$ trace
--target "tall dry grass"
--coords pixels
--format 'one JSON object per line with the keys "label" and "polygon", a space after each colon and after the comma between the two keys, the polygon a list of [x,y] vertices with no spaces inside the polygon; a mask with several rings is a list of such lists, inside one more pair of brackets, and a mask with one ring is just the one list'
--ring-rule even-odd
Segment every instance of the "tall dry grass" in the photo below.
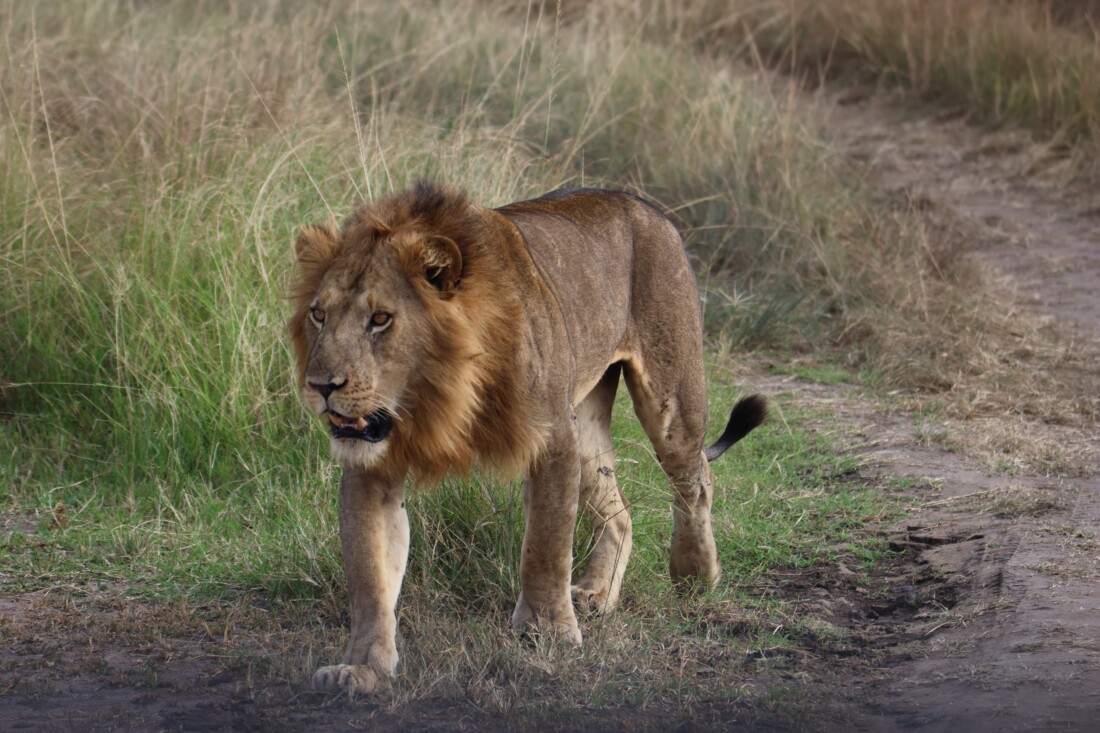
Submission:
{"label": "tall dry grass", "polygon": [[1060,22],[1044,3],[997,0],[974,1],[946,0],[881,3],[852,0],[831,0],[825,3],[793,3],[786,30],[757,36],[771,52],[786,55],[792,63],[814,65],[827,71],[830,64],[871,73],[888,82],[902,82],[917,96],[965,106],[981,121],[1024,124],[1070,143],[1085,139],[1096,143],[1100,130],[1100,31],[1075,21],[1074,27]]}
{"label": "tall dry grass", "polygon": [[[904,89],[918,99],[959,106],[981,123],[1025,125],[1063,145],[1086,144],[1088,159],[1082,154],[1082,167],[1091,173],[1100,133],[1100,16],[1096,3],[1052,0],[761,0],[757,2],[639,3],[629,0],[603,0],[598,11],[611,20],[629,17],[658,36],[670,36],[724,55],[743,58],[817,81],[829,77],[869,80]],[[582,4],[566,3],[571,14],[583,15]]]}
{"label": "tall dry grass", "polygon": [[293,231],[305,221],[340,216],[359,200],[435,175],[468,190],[473,199],[491,206],[563,185],[603,183],[641,190],[676,211],[716,300],[736,305],[712,310],[736,342],[783,341],[793,329],[815,328],[825,300],[860,288],[815,274],[849,269],[824,257],[850,261],[824,212],[842,208],[820,171],[830,155],[766,90],[680,52],[624,33],[607,38],[596,25],[557,34],[549,20],[525,28],[466,3],[444,10],[410,4],[390,7],[333,3],[300,10],[278,2],[224,7],[216,3],[123,6],[100,1],[77,13],[11,2],[5,8],[0,138],[5,184],[0,194],[3,366],[5,410],[22,415],[44,415],[52,430],[28,436],[59,462],[107,459],[101,469],[138,494],[169,469],[218,483],[280,455],[287,425],[305,428],[296,410],[281,326]]}

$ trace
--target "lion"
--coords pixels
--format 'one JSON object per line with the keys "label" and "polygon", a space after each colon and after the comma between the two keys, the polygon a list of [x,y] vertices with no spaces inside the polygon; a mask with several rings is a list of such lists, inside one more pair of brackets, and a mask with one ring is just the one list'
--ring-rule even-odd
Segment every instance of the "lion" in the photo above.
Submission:
{"label": "lion", "polygon": [[[462,192],[422,180],[414,188],[361,206],[341,226],[306,226],[296,240],[298,279],[290,328],[304,403],[329,426],[333,453],[343,465],[339,496],[339,529],[350,604],[350,637],[341,663],[317,669],[312,681],[316,691],[370,693],[394,679],[398,663],[395,611],[410,545],[405,485],[422,486],[479,467],[503,476],[522,475],[526,523],[520,564],[521,592],[510,621],[518,632],[546,633],[580,645],[577,611],[606,613],[616,609],[632,544],[629,505],[616,480],[609,421],[620,377],[624,376],[633,406],[675,491],[669,572],[678,587],[709,587],[718,582],[720,570],[711,519],[713,475],[708,464],[764,420],[766,403],[755,395],[739,401],[720,440],[704,450],[707,408],[698,288],[676,227],[655,206],[631,194],[601,189],[567,189],[492,210],[471,204]],[[579,509],[588,514],[595,543],[583,573],[571,584],[573,534]]]}

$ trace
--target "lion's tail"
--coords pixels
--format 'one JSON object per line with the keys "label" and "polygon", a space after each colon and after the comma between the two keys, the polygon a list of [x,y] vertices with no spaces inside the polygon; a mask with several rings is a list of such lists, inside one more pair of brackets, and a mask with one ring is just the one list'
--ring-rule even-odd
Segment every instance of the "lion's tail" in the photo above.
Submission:
{"label": "lion's tail", "polygon": [[759,395],[752,395],[739,400],[734,407],[726,427],[719,439],[704,452],[708,462],[714,461],[733,445],[762,423],[767,418],[767,405],[765,399]]}

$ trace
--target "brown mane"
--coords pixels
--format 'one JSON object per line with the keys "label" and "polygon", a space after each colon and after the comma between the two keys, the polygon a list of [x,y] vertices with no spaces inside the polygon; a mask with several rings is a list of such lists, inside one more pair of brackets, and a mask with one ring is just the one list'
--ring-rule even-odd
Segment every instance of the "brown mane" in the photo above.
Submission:
{"label": "brown mane", "polygon": [[417,484],[437,481],[447,474],[462,475],[477,465],[510,478],[534,462],[544,443],[544,431],[528,402],[512,364],[520,348],[521,301],[510,274],[508,248],[484,221],[484,211],[469,204],[464,194],[423,180],[412,189],[364,205],[346,219],[339,234],[326,227],[305,228],[299,238],[299,253],[308,248],[308,257],[299,257],[299,278],[291,294],[296,308],[289,329],[301,380],[308,360],[307,314],[325,273],[339,258],[367,252],[381,241],[406,230],[451,239],[461,252],[462,264],[455,289],[442,299],[426,281],[410,278],[418,263],[404,262],[406,273],[395,272],[394,277],[408,277],[420,288],[432,335],[425,363],[414,365],[407,392],[401,399],[404,409],[378,470],[395,478],[408,472]]}

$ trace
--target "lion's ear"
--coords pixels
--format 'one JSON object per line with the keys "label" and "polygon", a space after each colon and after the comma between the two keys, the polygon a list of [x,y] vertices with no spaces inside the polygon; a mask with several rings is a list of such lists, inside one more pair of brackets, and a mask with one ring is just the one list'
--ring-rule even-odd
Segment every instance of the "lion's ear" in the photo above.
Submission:
{"label": "lion's ear", "polygon": [[296,256],[300,265],[315,265],[330,260],[336,247],[337,241],[337,235],[331,227],[326,225],[310,225],[303,228],[296,239]]}
{"label": "lion's ear", "polygon": [[453,292],[457,286],[461,275],[462,267],[462,255],[457,245],[452,239],[437,235],[429,238],[425,243],[422,258],[424,276],[430,284],[442,293],[449,294]]}

